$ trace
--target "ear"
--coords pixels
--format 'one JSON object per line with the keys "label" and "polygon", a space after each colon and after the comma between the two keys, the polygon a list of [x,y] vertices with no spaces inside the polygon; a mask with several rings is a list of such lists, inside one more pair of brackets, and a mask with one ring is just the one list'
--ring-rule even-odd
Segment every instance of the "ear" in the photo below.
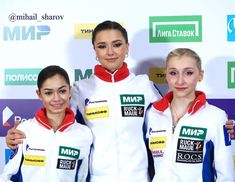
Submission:
{"label": "ear", "polygon": [[126,43],[126,52],[127,50],[126,54],[130,53],[129,52],[129,43]]}
{"label": "ear", "polygon": [[204,76],[204,70],[201,70],[199,74],[199,82],[203,80]]}
{"label": "ear", "polygon": [[36,94],[37,94],[39,99],[42,100],[41,93],[39,90],[36,90]]}

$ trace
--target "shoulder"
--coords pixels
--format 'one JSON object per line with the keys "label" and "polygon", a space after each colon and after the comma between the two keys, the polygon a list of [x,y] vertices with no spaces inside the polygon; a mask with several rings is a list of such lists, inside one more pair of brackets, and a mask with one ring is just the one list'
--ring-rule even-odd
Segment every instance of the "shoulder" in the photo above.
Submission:
{"label": "shoulder", "polygon": [[206,104],[206,108],[210,111],[216,115],[222,115],[226,114],[225,111],[218,107],[210,104],[207,102]]}
{"label": "shoulder", "polygon": [[94,76],[95,75],[91,75],[91,77],[86,79],[83,79],[76,81],[73,83],[73,87],[76,88],[83,87],[87,85],[90,85],[95,81]]}
{"label": "shoulder", "polygon": [[78,134],[79,133],[83,135],[86,135],[88,137],[92,137],[92,133],[91,129],[87,126],[83,124],[81,124],[77,122],[76,121],[73,125],[74,130],[78,130]]}

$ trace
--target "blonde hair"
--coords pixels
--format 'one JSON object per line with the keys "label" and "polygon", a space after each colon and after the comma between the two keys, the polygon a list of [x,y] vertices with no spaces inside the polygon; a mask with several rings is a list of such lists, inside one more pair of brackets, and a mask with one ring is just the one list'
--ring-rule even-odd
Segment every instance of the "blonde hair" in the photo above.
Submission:
{"label": "blonde hair", "polygon": [[196,61],[197,66],[200,72],[202,70],[201,61],[201,59],[198,54],[194,51],[188,48],[178,48],[173,50],[167,55],[166,61],[166,65],[167,65],[170,59],[174,57],[178,57],[187,56],[194,58]]}

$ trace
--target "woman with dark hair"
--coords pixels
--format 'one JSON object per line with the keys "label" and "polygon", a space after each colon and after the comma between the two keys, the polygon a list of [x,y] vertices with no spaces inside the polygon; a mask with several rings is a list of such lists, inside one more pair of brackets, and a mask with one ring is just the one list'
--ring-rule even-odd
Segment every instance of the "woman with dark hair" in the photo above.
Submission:
{"label": "woman with dark hair", "polygon": [[37,83],[38,88],[36,92],[39,98],[43,103],[44,107],[39,110],[33,119],[30,119],[18,125],[17,129],[23,131],[26,137],[12,155],[10,160],[5,167],[2,175],[0,175],[0,181],[9,181],[12,176],[20,170],[23,181],[77,181],[81,182],[85,181],[88,173],[88,161],[90,150],[90,146],[92,143],[92,134],[89,128],[76,122],[73,111],[69,108],[68,108],[71,95],[71,88],[68,74],[64,69],[56,65],[52,65],[45,68],[39,73]]}

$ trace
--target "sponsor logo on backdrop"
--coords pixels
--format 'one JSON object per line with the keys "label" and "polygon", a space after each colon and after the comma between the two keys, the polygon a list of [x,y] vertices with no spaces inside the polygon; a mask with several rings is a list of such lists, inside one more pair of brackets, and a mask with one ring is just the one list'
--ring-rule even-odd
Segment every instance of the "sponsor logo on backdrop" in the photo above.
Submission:
{"label": "sponsor logo on backdrop", "polygon": [[228,72],[227,76],[227,80],[228,88],[235,88],[235,61],[233,62],[228,62],[227,67],[227,74]]}
{"label": "sponsor logo on backdrop", "polygon": [[6,41],[18,41],[35,40],[41,40],[42,38],[50,33],[50,27],[47,25],[35,25],[31,26],[4,26],[3,29],[3,40]]}
{"label": "sponsor logo on backdrop", "polygon": [[235,15],[227,15],[227,41],[235,41]]}
{"label": "sponsor logo on backdrop", "polygon": [[30,118],[33,118],[35,114],[40,107],[42,107],[42,104],[40,100],[34,99],[1,99],[0,102],[0,120],[1,118],[0,125],[0,136],[4,136],[3,137],[7,134],[8,129],[10,129],[14,124],[17,120],[22,122]]}
{"label": "sponsor logo on backdrop", "polygon": [[151,16],[149,19],[149,40],[151,43],[168,42],[202,42],[202,16]]}
{"label": "sponsor logo on backdrop", "polygon": [[36,85],[37,81],[37,79],[38,75],[41,70],[42,69],[34,68],[29,68],[25,69],[21,68],[23,69],[5,69],[5,77],[4,75],[5,81],[5,85]]}
{"label": "sponsor logo on backdrop", "polygon": [[37,21],[54,20],[62,20],[64,19],[64,15],[53,14],[43,13],[45,14],[31,13],[24,13],[20,14],[12,13],[10,15],[9,13],[8,19],[10,22],[23,21],[33,20]]}
{"label": "sponsor logo on backdrop", "polygon": [[163,68],[151,67],[149,71],[149,79],[152,81],[157,84],[165,84],[166,82],[166,78],[165,80],[166,75],[164,71],[165,69]]}
{"label": "sponsor logo on backdrop", "polygon": [[87,23],[85,24],[75,24],[74,29],[75,27],[74,38],[77,39],[91,39],[92,35],[92,33],[97,24],[95,23]]}
{"label": "sponsor logo on backdrop", "polygon": [[75,69],[75,81],[81,80],[84,79],[90,78],[91,74],[92,76],[93,70],[91,69],[86,69],[84,73],[83,73],[81,69]]}
{"label": "sponsor logo on backdrop", "polygon": [[[80,24],[75,24],[74,27],[74,38],[77,39],[91,39],[92,35],[92,33],[94,29],[97,25],[97,23],[82,23]],[[124,23],[122,23],[118,22],[123,26],[124,26]]]}

